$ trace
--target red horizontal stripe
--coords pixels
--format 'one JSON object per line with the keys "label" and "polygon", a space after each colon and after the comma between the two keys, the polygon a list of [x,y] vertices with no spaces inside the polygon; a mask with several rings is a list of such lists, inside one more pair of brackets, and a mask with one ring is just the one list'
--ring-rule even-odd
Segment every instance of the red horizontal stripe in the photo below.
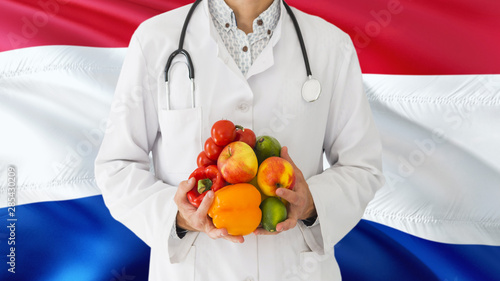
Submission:
{"label": "red horizontal stripe", "polygon": [[[500,74],[500,1],[486,0],[360,0],[342,1],[320,0],[311,1],[301,0],[288,0],[290,4],[306,12],[320,16],[333,23],[351,35],[357,49],[363,73],[404,74]],[[131,35],[139,23],[152,16],[191,2],[192,0],[14,0],[5,0],[0,3],[0,51],[39,45],[76,45],[106,47],[120,47],[127,46]]]}
{"label": "red horizontal stripe", "polygon": [[0,17],[2,21],[0,29],[0,51],[33,46],[48,45],[75,45],[101,47],[126,47],[133,32],[142,21],[155,15],[192,2],[188,0],[96,0],[3,0],[0,4]]}
{"label": "red horizontal stripe", "polygon": [[361,64],[364,73],[400,74],[500,74],[500,5],[500,1],[488,0],[384,0],[324,1],[291,1],[298,8],[316,11],[318,15],[335,24],[351,35],[357,49]]}

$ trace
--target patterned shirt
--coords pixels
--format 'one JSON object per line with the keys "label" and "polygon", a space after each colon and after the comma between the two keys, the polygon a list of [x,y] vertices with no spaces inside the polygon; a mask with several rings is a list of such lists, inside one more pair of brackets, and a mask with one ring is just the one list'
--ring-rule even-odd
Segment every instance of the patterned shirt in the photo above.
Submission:
{"label": "patterned shirt", "polygon": [[272,4],[253,21],[253,32],[248,34],[237,28],[236,18],[232,9],[226,4],[224,0],[209,0],[208,5],[209,9],[214,25],[222,39],[228,51],[244,75],[245,75],[252,64],[258,56],[267,45],[271,37],[278,22],[280,14],[280,5],[279,0],[274,0]]}

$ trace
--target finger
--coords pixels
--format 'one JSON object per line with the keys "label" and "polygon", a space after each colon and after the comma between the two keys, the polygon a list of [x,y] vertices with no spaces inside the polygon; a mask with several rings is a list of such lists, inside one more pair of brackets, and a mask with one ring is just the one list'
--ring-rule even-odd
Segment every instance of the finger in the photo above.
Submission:
{"label": "finger", "polygon": [[276,190],[276,195],[284,199],[290,203],[295,205],[296,204],[299,202],[299,196],[296,191],[293,191],[289,189],[285,188],[279,188],[277,189]]}
{"label": "finger", "polygon": [[240,235],[236,236],[230,235],[225,236],[221,237],[224,238],[226,240],[230,241],[234,243],[243,243],[244,241],[244,237]]}
{"label": "finger", "polygon": [[221,238],[225,236],[228,236],[227,230],[225,228],[217,229],[212,223],[211,226],[207,226],[208,229],[206,231],[207,234],[210,238],[215,239]]}
{"label": "finger", "polygon": [[213,201],[214,197],[214,192],[211,190],[209,190],[206,194],[198,208],[197,213],[200,218],[204,218],[207,216],[208,212],[209,209]]}
{"label": "finger", "polygon": [[295,181],[295,186],[297,186],[297,183],[300,183],[305,181],[304,177],[301,170],[300,170],[291,158],[289,154],[288,153],[288,149],[286,146],[282,147],[282,148],[280,156],[291,164],[293,169],[295,173],[296,183]]}
{"label": "finger", "polygon": [[194,186],[195,182],[195,178],[191,178],[191,179],[184,181],[181,182],[174,196],[174,201],[177,205],[179,209],[188,209],[195,210],[196,208],[188,201],[187,196],[187,192],[191,190]]}
{"label": "finger", "polygon": [[186,198],[186,194],[194,187],[196,182],[195,178],[190,178],[190,179],[183,181],[179,184],[176,194],[177,197],[178,195],[178,198]]}
{"label": "finger", "polygon": [[263,228],[257,228],[253,233],[256,235],[275,235],[280,233],[281,232],[277,231],[272,232],[268,231]]}
{"label": "finger", "polygon": [[288,219],[284,221],[277,224],[276,229],[276,230],[280,232],[285,231],[292,229],[296,226],[297,222],[297,219],[293,218],[288,218]]}
{"label": "finger", "polygon": [[230,241],[234,243],[242,243],[245,241],[244,240],[243,236],[239,235],[237,236],[229,235],[226,229],[224,228],[218,229],[214,227],[209,231],[206,233],[213,239],[223,238],[224,239]]}

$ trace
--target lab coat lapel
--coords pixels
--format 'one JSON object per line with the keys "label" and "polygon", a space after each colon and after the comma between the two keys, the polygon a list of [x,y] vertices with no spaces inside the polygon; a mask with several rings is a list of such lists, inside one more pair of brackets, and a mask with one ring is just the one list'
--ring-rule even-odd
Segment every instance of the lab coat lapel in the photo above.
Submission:
{"label": "lab coat lapel", "polygon": [[208,1],[204,1],[203,5],[205,13],[206,13],[208,20],[209,29],[211,37],[215,42],[217,47],[217,56],[231,71],[231,72],[235,74],[239,79],[246,80],[241,71],[230,54],[227,50],[223,41],[216,29],[212,20],[209,10],[208,5]]}
{"label": "lab coat lapel", "polygon": [[217,46],[217,56],[237,77],[246,81],[252,76],[263,72],[274,65],[274,55],[273,53],[274,47],[281,37],[283,18],[288,16],[282,2],[280,2],[280,18],[269,43],[253,63],[245,77],[227,50],[223,41],[213,23],[208,8],[208,1],[204,1],[203,6],[205,12],[208,19],[210,34]]}
{"label": "lab coat lapel", "polygon": [[246,79],[248,79],[254,75],[258,74],[262,72],[263,72],[269,68],[274,65],[274,58],[273,49],[274,49],[271,43],[272,42],[270,42],[259,55],[256,60],[253,63],[249,69],[246,75]]}
{"label": "lab coat lapel", "polygon": [[259,55],[247,72],[246,79],[248,79],[254,75],[258,74],[263,72],[274,65],[274,48],[278,41],[280,40],[282,31],[282,23],[286,15],[285,8],[280,0],[280,17],[271,39],[268,44],[264,49]]}

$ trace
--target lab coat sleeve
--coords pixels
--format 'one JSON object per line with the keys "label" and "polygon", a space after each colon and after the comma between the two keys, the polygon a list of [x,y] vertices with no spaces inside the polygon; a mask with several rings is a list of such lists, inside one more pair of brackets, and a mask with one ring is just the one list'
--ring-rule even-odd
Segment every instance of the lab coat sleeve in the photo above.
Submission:
{"label": "lab coat sleeve", "polygon": [[[299,225],[304,232],[305,238],[309,245],[322,245],[324,252],[331,252],[334,245],[342,239],[360,220],[367,205],[384,182],[381,170],[381,153],[382,149],[379,137],[363,87],[361,72],[355,50],[350,38],[347,35],[341,48],[345,54],[341,69],[338,75],[331,101],[324,143],[325,154],[331,166],[322,173],[311,177],[307,181],[312,194],[318,216],[319,224],[306,228],[303,224]],[[319,251],[317,247],[310,247],[314,251]],[[310,238],[316,237],[317,242]],[[311,236],[309,232],[315,234]]]}
{"label": "lab coat sleeve", "polygon": [[149,154],[157,138],[159,125],[156,104],[153,96],[155,79],[149,72],[136,31],[131,40],[118,82],[111,108],[106,132],[95,163],[95,174],[97,183],[102,192],[105,203],[114,218],[122,223],[131,230],[141,239],[150,246],[168,252],[172,262],[179,261],[186,254],[195,237],[195,233],[191,233],[182,239],[172,239],[171,234],[174,225],[177,212],[177,207],[173,200],[177,187],[166,184],[160,180],[151,172]]}

